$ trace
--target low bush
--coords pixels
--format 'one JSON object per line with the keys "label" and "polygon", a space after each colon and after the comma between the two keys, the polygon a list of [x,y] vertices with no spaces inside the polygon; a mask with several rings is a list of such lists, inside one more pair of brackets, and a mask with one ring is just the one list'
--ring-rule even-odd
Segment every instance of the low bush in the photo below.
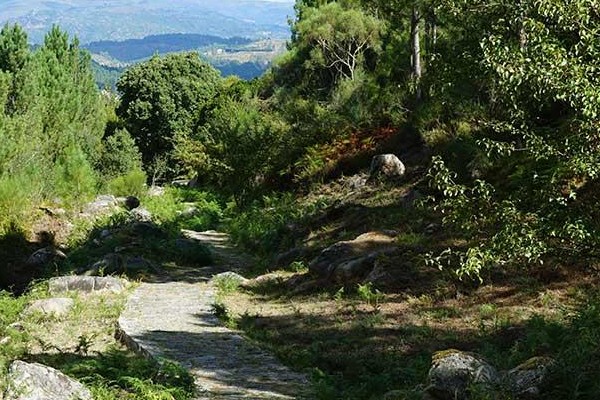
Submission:
{"label": "low bush", "polygon": [[141,197],[146,191],[146,173],[140,169],[134,169],[123,175],[110,180],[107,184],[109,192],[117,196],[134,196]]}

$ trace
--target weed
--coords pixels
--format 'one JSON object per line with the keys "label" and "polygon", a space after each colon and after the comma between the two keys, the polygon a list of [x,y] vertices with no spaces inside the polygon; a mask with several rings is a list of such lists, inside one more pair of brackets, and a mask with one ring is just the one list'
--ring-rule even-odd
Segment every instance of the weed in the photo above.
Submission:
{"label": "weed", "polygon": [[374,311],[379,311],[380,307],[380,304],[385,297],[385,295],[377,289],[373,289],[373,283],[369,282],[365,284],[358,284],[357,288],[357,292],[360,299],[373,308]]}
{"label": "weed", "polygon": [[434,307],[424,312],[428,317],[435,320],[444,320],[452,318],[457,318],[461,316],[461,313],[459,309],[454,307]]}
{"label": "weed", "polygon": [[494,304],[484,303],[486,304],[482,304],[479,308],[479,315],[481,319],[486,320],[496,317],[497,313],[497,306]]}
{"label": "weed", "polygon": [[231,314],[228,308],[223,303],[219,302],[212,303],[212,311],[215,316],[227,327],[231,329],[235,329],[237,325],[235,319]]}
{"label": "weed", "polygon": [[304,273],[308,272],[308,268],[303,261],[295,261],[291,263],[290,263],[286,270],[297,273]]}
{"label": "weed", "polygon": [[74,350],[75,353],[78,354],[86,355],[88,354],[93,341],[95,335],[87,335],[83,334],[78,337],[78,343]]}
{"label": "weed", "polygon": [[334,300],[339,303],[340,302],[342,301],[344,297],[345,291],[344,287],[341,287],[340,289],[336,291],[333,297]]}
{"label": "weed", "polygon": [[217,288],[219,296],[230,294],[238,290],[242,282],[239,276],[226,274],[224,275],[216,276],[213,280],[213,282]]}
{"label": "weed", "polygon": [[426,238],[422,233],[407,232],[399,235],[396,240],[397,240],[398,245],[403,246],[409,247],[413,247],[421,245],[425,242]]}

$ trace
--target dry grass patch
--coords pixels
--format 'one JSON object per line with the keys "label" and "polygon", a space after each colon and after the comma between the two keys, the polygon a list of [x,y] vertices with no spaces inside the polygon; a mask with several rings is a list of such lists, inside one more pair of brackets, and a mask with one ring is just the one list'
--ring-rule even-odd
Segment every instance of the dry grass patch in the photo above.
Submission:
{"label": "dry grass patch", "polygon": [[529,344],[532,334],[531,321],[542,320],[564,325],[598,279],[585,273],[571,273],[553,282],[546,282],[527,276],[513,276],[500,283],[468,288],[449,280],[444,289],[440,280],[434,287],[428,282],[418,282],[404,292],[386,293],[375,307],[355,290],[324,289],[308,295],[289,295],[285,281],[295,274],[283,273],[269,285],[253,290],[241,290],[221,295],[221,299],[231,320],[250,337],[272,350],[290,366],[311,372],[321,399],[378,399],[389,390],[401,390],[407,398],[418,398],[418,388],[425,383],[431,355],[434,351],[452,348],[480,352],[501,368],[508,368],[534,355],[551,355],[552,351],[543,344]]}

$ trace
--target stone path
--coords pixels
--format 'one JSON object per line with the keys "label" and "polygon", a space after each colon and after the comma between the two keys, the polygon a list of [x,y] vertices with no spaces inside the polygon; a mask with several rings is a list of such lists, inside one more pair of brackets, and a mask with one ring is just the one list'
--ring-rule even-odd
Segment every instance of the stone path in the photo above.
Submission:
{"label": "stone path", "polygon": [[121,337],[128,346],[147,356],[170,359],[179,363],[190,371],[194,378],[198,390],[195,399],[300,399],[311,398],[307,394],[308,382],[303,375],[293,372],[281,364],[271,355],[251,344],[238,333],[221,326],[212,311],[212,305],[215,301],[215,289],[208,280],[213,274],[227,270],[238,270],[244,260],[229,247],[226,235],[215,232],[196,232],[186,231],[184,236],[210,245],[218,261],[218,265],[194,270],[177,271],[169,277],[162,277],[155,282],[142,283],[131,296],[125,310],[119,320],[119,329]]}

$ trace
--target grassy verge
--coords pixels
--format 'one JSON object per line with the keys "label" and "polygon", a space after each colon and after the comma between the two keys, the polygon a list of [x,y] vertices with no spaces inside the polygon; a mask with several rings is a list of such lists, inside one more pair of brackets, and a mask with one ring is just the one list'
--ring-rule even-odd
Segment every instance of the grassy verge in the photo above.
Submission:
{"label": "grassy verge", "polygon": [[[542,399],[592,399],[600,397],[600,386],[593,377],[599,372],[598,353],[600,342],[600,298],[596,289],[599,278],[593,270],[579,266],[546,265],[519,270],[493,271],[484,284],[457,280],[453,274],[432,268],[425,263],[426,252],[438,253],[449,245],[460,245],[437,225],[435,213],[406,206],[405,197],[411,186],[375,186],[356,194],[341,181],[317,189],[305,197],[290,198],[255,206],[241,216],[237,223],[229,223],[235,237],[249,248],[259,248],[263,257],[262,271],[271,271],[270,278],[249,290],[222,283],[215,311],[226,325],[243,330],[247,335],[275,353],[287,364],[311,375],[320,399],[382,399],[387,392],[399,399],[422,399],[433,352],[450,348],[478,352],[501,370],[509,370],[533,356],[550,356],[558,361],[542,388]],[[351,239],[365,231],[391,229],[397,232],[397,246],[404,251],[385,262],[389,266],[407,265],[395,278],[399,283],[386,290],[369,285],[346,285],[325,284],[307,292],[293,290],[305,275],[307,262],[321,249],[336,241]],[[296,245],[308,250],[288,265],[276,265],[274,255]],[[473,394],[474,399],[511,399],[509,393]],[[320,206],[311,208],[317,199]]]}
{"label": "grassy verge", "polygon": [[[68,314],[63,316],[45,315],[38,313],[22,313],[27,304],[36,299],[42,299],[49,296],[43,283],[36,286],[24,295],[17,297],[7,293],[0,294],[0,332],[7,342],[0,349],[0,364],[4,373],[11,360],[20,359],[31,362],[38,362],[56,368],[73,377],[79,379],[88,386],[97,400],[130,399],[190,399],[193,389],[193,380],[181,367],[168,362],[159,364],[134,354],[115,341],[114,336],[114,328],[125,302],[127,293],[120,294],[106,293],[83,296],[75,293],[68,294],[74,301],[74,306]],[[13,323],[18,323],[18,328]]]}

